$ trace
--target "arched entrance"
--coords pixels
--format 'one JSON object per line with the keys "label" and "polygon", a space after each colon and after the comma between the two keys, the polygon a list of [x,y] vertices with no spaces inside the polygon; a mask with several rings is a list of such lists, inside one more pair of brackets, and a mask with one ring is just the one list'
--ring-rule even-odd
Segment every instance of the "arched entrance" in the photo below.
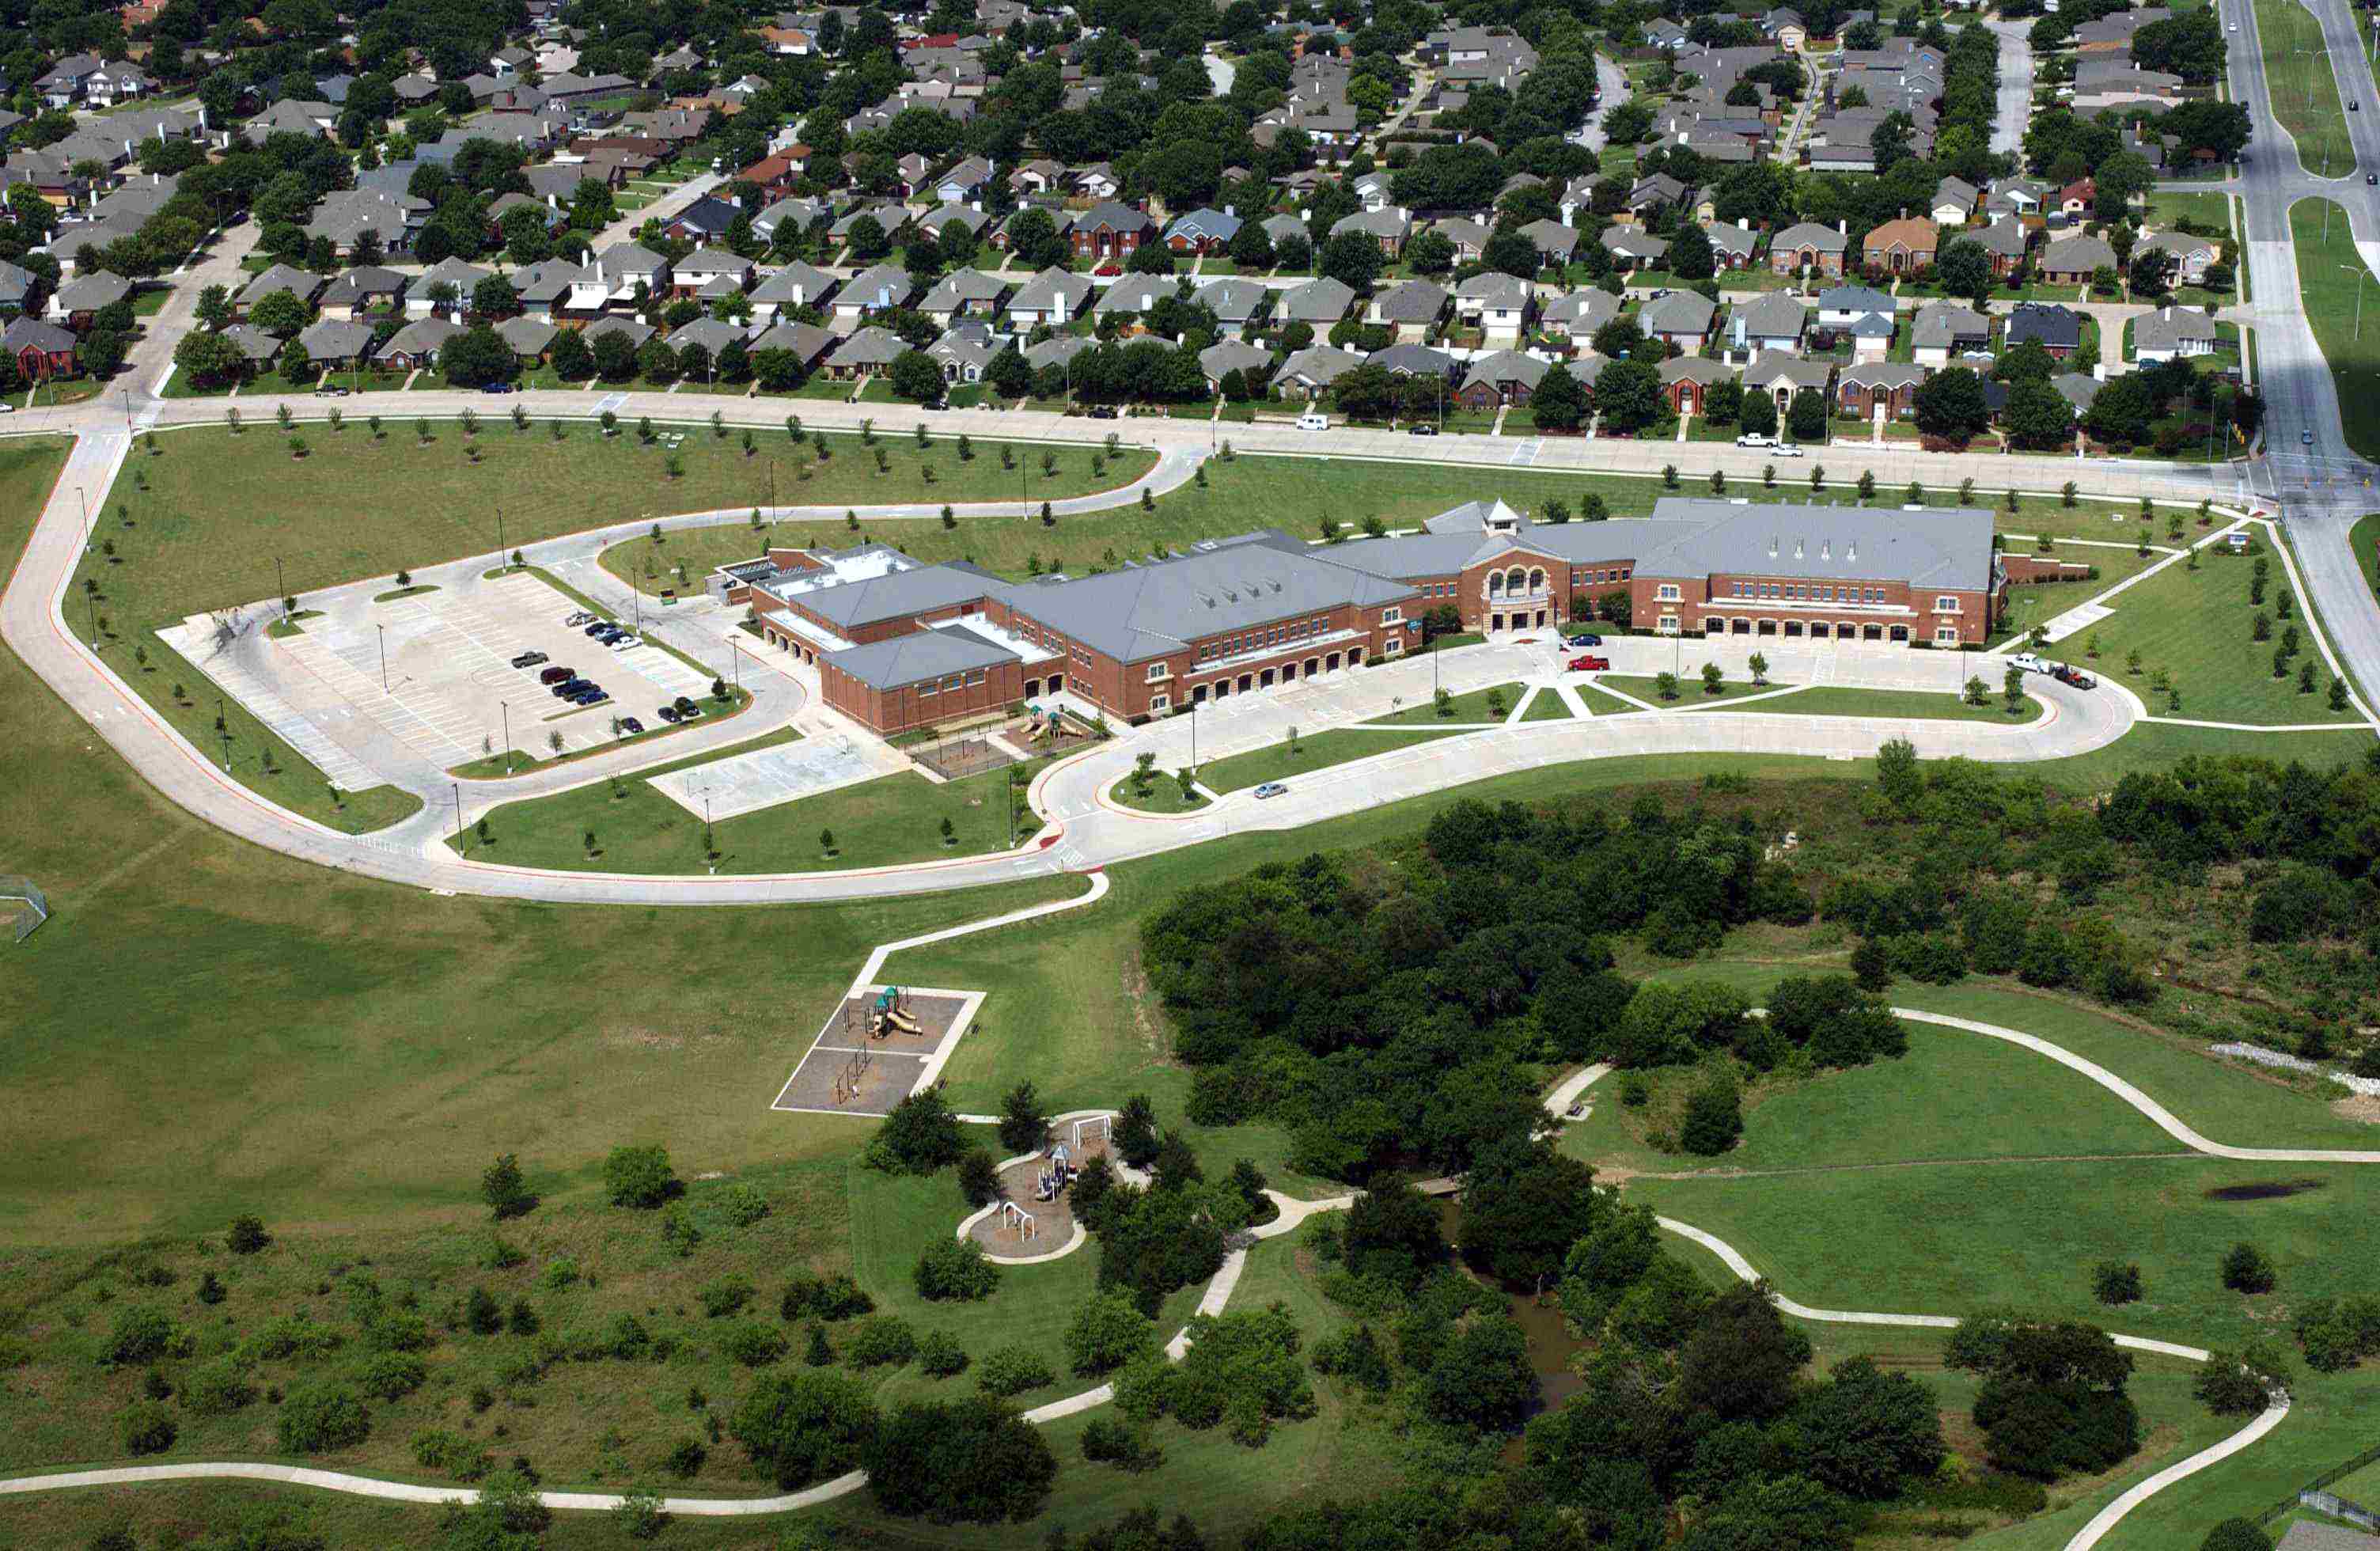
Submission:
{"label": "arched entrance", "polygon": [[1764,637],[1772,637],[1778,635],[1778,622],[1773,619],[1763,618],[1756,623],[1755,635]]}
{"label": "arched entrance", "polygon": [[1894,624],[1889,629],[1888,639],[1894,642],[1905,644],[1910,640],[1909,627],[1904,624]]}
{"label": "arched entrance", "polygon": [[1804,624],[1796,619],[1785,622],[1783,633],[1786,638],[1801,638],[1804,634]]}
{"label": "arched entrance", "polygon": [[1862,626],[1862,640],[1880,641],[1884,638],[1883,626],[1876,624],[1869,624]]}

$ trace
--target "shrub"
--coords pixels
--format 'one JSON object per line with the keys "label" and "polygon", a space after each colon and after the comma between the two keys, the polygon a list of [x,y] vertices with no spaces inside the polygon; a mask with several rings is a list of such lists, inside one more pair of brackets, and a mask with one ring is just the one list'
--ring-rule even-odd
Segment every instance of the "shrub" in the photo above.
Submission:
{"label": "shrub", "polygon": [[732,1225],[741,1228],[750,1227],[764,1219],[771,1210],[768,1201],[759,1190],[747,1183],[738,1182],[728,1185],[717,1194],[716,1201],[722,1214]]}
{"label": "shrub", "polygon": [[1075,1373],[1087,1375],[1108,1374],[1153,1347],[1156,1327],[1126,1293],[1107,1290],[1081,1303],[1067,1327],[1064,1338],[1068,1357]]}
{"label": "shrub", "polygon": [[938,1522],[1021,1521],[1031,1517],[1046,1500],[1058,1466],[1044,1433],[988,1396],[907,1405],[885,1422],[865,1454],[870,1489],[880,1509],[900,1518],[926,1514]]}
{"label": "shrub", "polygon": [[708,1458],[708,1449],[700,1438],[687,1437],[674,1445],[663,1460],[663,1469],[679,1479],[690,1479],[698,1473]]}
{"label": "shrub", "polygon": [[702,1230],[681,1204],[672,1202],[662,1212],[661,1235],[665,1245],[681,1258],[690,1256],[704,1238]]}
{"label": "shrub", "polygon": [[259,1253],[273,1242],[258,1217],[244,1214],[234,1218],[226,1233],[226,1245],[234,1254],[245,1255]]}
{"label": "shrub", "polygon": [[900,1174],[929,1174],[957,1160],[964,1149],[955,1115],[950,1109],[939,1084],[901,1100],[889,1114],[863,1155],[868,1165],[886,1172]]}
{"label": "shrub", "polygon": [[855,1327],[846,1343],[845,1353],[851,1363],[862,1368],[906,1363],[917,1353],[918,1342],[914,1330],[905,1319],[893,1314],[868,1315]]}
{"label": "shrub", "polygon": [[785,1335],[775,1328],[753,1322],[743,1322],[731,1327],[722,1335],[719,1344],[721,1351],[743,1366],[756,1368],[771,1365],[783,1358],[789,1350],[790,1344]]}
{"label": "shrub", "polygon": [[490,1459],[485,1450],[466,1437],[443,1429],[423,1429],[414,1435],[410,1446],[416,1461],[422,1469],[449,1472],[465,1481],[472,1481],[486,1473]]}
{"label": "shrub", "polygon": [[874,1310],[873,1299],[846,1274],[823,1278],[797,1274],[789,1283],[781,1302],[781,1316],[790,1322],[812,1318],[833,1322],[868,1314]]}
{"label": "shrub", "polygon": [[999,1270],[986,1258],[981,1245],[971,1239],[952,1238],[936,1241],[920,1255],[913,1274],[918,1294],[929,1301],[978,1301],[990,1296],[998,1285]]}
{"label": "shrub", "polygon": [[2121,1264],[2105,1260],[2095,1266],[2093,1275],[2094,1294],[2099,1303],[2110,1305],[2119,1305],[2140,1300],[2143,1295],[2141,1272],[2137,1264]]}
{"label": "shrub", "polygon": [[2212,1353],[2193,1380],[2193,1394],[2216,1415],[2248,1415],[2264,1410],[2269,1401],[2274,1380],[2269,1372],[2274,1360],[2260,1353],[2249,1355],[2218,1351]]}
{"label": "shrub", "polygon": [[116,1421],[118,1438],[125,1453],[136,1456],[161,1453],[172,1446],[177,1436],[177,1426],[172,1412],[157,1401],[145,1400],[133,1403],[118,1414]]}
{"label": "shrub", "polygon": [[1731,1149],[1742,1132],[1739,1094],[1731,1078],[1722,1073],[1697,1089],[1688,1099],[1681,1132],[1681,1143],[1686,1151],[1701,1156],[1716,1156]]}
{"label": "shrub", "polygon": [[2248,1294],[2259,1294],[2272,1290],[2276,1284],[2276,1275],[2268,1258],[2257,1246],[2240,1241],[2227,1254],[2222,1264],[2222,1283],[2228,1289]]}
{"label": "shrub", "polygon": [[136,1306],[117,1311],[102,1363],[113,1366],[141,1365],[164,1357],[188,1355],[192,1339],[168,1315],[156,1308]]}
{"label": "shrub", "polygon": [[346,1343],[342,1332],[317,1325],[302,1311],[275,1316],[240,1344],[238,1356],[245,1362],[317,1359],[338,1350]]}
{"label": "shrub", "polygon": [[730,1276],[704,1285],[697,1292],[698,1301],[709,1317],[720,1318],[737,1313],[748,1303],[756,1290],[749,1280],[741,1277]]}
{"label": "shrub", "polygon": [[995,1163],[988,1151],[978,1146],[968,1148],[960,1157],[957,1172],[958,1182],[964,1197],[970,1206],[978,1207],[990,1204],[1000,1196],[1001,1189]]}
{"label": "shrub", "polygon": [[395,1401],[419,1389],[427,1379],[426,1366],[420,1358],[408,1352],[389,1351],[375,1355],[359,1366],[355,1375],[356,1383],[366,1395],[386,1401]]}
{"label": "shrub", "polygon": [[280,1448],[285,1453],[316,1453],[355,1446],[370,1435],[371,1419],[362,1400],[350,1387],[333,1381],[302,1386],[288,1392],[275,1423]]}
{"label": "shrub", "polygon": [[978,1385],[987,1394],[1006,1398],[1054,1384],[1056,1375],[1048,1363],[1027,1347],[1014,1345],[997,1350],[985,1358],[978,1370]]}
{"label": "shrub", "polygon": [[849,1375],[824,1370],[800,1370],[766,1376],[739,1404],[726,1430],[756,1462],[771,1468],[780,1487],[790,1490],[845,1472],[859,1463],[878,1430],[878,1413],[865,1386]]}
{"label": "shrub", "polygon": [[572,1285],[580,1278],[580,1271],[575,1260],[569,1257],[558,1257],[547,1265],[539,1276],[540,1284],[546,1291],[560,1290]]}
{"label": "shrub", "polygon": [[1342,1376],[1376,1393],[1385,1393],[1393,1379],[1387,1357],[1368,1326],[1359,1325],[1318,1341],[1311,1360],[1318,1372]]}
{"label": "shrub", "polygon": [[181,1389],[182,1405],[195,1415],[209,1416],[227,1414],[253,1402],[258,1391],[249,1378],[249,1369],[231,1357],[197,1367],[185,1376]]}
{"label": "shrub", "polygon": [[2235,1518],[2219,1522],[2200,1544],[2199,1551],[2273,1551],[2275,1543],[2267,1533],[2252,1521],[2243,1518]]}
{"label": "shrub", "polygon": [[1086,1426],[1081,1441],[1084,1457],[1088,1461],[1112,1464],[1127,1472],[1136,1473],[1155,1468],[1162,1460],[1162,1453],[1151,1440],[1147,1431],[1118,1416],[1099,1416]]}
{"label": "shrub", "polygon": [[613,1147],[604,1162],[602,1175],[608,1195],[613,1205],[642,1208],[658,1207],[682,1189],[672,1169],[665,1147],[655,1145]]}
{"label": "shrub", "polygon": [[970,1360],[956,1339],[944,1331],[927,1331],[919,1339],[917,1359],[921,1371],[935,1378],[952,1376],[965,1370]]}

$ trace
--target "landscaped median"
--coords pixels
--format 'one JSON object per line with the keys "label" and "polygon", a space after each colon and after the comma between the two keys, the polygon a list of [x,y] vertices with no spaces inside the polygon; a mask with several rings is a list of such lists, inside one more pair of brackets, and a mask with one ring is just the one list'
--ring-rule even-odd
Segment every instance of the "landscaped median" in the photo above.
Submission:
{"label": "landscaped median", "polygon": [[1418,729],[1375,732],[1344,728],[1321,732],[1203,764],[1197,768],[1198,782],[1220,795],[1273,782],[1284,782],[1300,775],[1445,737],[1459,735],[1460,729]]}
{"label": "landscaped median", "polygon": [[1768,700],[1717,706],[1719,710],[1762,710],[1791,715],[1966,721],[2014,725],[2040,720],[2045,703],[2028,694],[2011,707],[2004,697],[1997,675],[2002,671],[1996,662],[1988,673],[1979,673],[1988,686],[1985,702],[1973,705],[1959,694],[1909,690],[1875,689],[1831,685],[1808,686]]}
{"label": "landscaped median", "polygon": [[1721,679],[1715,690],[1705,682],[1698,664],[1674,674],[1673,697],[1662,695],[1660,675],[1598,674],[1595,682],[1611,690],[1662,709],[1682,709],[1701,705],[1715,705],[1732,699],[1765,695],[1791,686],[1773,680],[1755,685],[1749,679]]}
{"label": "landscaped median", "polygon": [[1027,782],[1045,761],[1030,761],[937,784],[913,770],[882,776],[711,823],[659,792],[648,779],[791,741],[783,731],[734,747],[552,795],[496,806],[462,837],[448,836],[449,848],[499,865],[572,870],[657,874],[809,872],[893,865],[1005,850],[1032,834],[1040,824],[1023,799]]}
{"label": "landscaped median", "polygon": [[1369,725],[1430,726],[1441,723],[1459,725],[1504,721],[1527,693],[1527,685],[1517,681],[1459,695],[1447,694],[1442,700],[1434,699],[1366,720]]}
{"label": "landscaped median", "polygon": [[[2307,199],[2289,208],[2301,307],[2334,380],[2343,430],[2350,448],[2365,457],[2380,457],[2380,297],[2359,294],[2373,288],[2375,279],[2357,248],[2345,211],[2327,200]],[[2374,308],[2372,330],[2366,337],[2359,326],[2361,308]]]}
{"label": "landscaped median", "polygon": [[2295,0],[2254,0],[2254,15],[2273,112],[2296,143],[2304,170],[2321,177],[2344,176],[2355,169],[2355,153],[2320,20]]}

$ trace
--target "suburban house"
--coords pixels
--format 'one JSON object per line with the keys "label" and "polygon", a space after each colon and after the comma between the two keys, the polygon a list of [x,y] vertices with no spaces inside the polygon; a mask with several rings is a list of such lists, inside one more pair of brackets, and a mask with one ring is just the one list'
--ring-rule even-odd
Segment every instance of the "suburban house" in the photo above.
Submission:
{"label": "suburban house", "polygon": [[2188,358],[2214,354],[2219,345],[2219,336],[2214,318],[2200,309],[2168,305],[2132,320],[2134,358],[2142,364],[2155,364],[2178,358]]}
{"label": "suburban house", "polygon": [[1400,342],[1417,343],[1425,341],[1448,309],[1450,295],[1444,287],[1428,281],[1416,279],[1404,282],[1374,295],[1364,316],[1366,323],[1393,328]]}
{"label": "suburban house", "polygon": [[0,344],[15,359],[20,374],[28,381],[42,381],[55,376],[71,375],[78,370],[78,340],[75,334],[63,327],[29,316],[18,316],[8,322],[4,333],[0,333]]}
{"label": "suburban house", "polygon": [[2020,301],[2009,317],[2004,331],[2004,348],[2011,348],[2027,342],[2038,343],[2054,359],[2066,360],[2081,347],[2083,315],[2060,305]]}
{"label": "suburban house", "polygon": [[1559,297],[1544,304],[1536,323],[1544,334],[1553,338],[1590,338],[1600,327],[1617,319],[1622,300],[1598,289],[1588,289]]}
{"label": "suburban house", "polygon": [[1679,415],[1701,413],[1712,387],[1736,380],[1734,370],[1718,360],[1691,356],[1670,358],[1658,367],[1661,394]]}
{"label": "suburban house", "polygon": [[1888,418],[1902,418],[1913,414],[1915,391],[1930,373],[1913,363],[1873,361],[1857,364],[1840,374],[1837,397],[1843,411],[1868,419],[1880,408]]}
{"label": "suburban house", "polygon": [[1083,315],[1095,286],[1089,277],[1052,267],[1035,275],[1019,287],[1008,303],[1008,315],[1012,327],[1021,332],[1044,324],[1059,328]]}
{"label": "suburban house", "polygon": [[2175,260],[2175,284],[2203,285],[2207,270],[2220,259],[2220,245],[2214,238],[2175,231],[2167,231],[2143,238],[2135,244],[2131,261],[2136,262],[2143,252],[2155,251],[2168,253]]}
{"label": "suburban house", "polygon": [[1727,327],[1727,343],[1730,350],[1746,356],[1765,351],[1798,352],[1803,346],[1809,310],[1800,299],[1782,292],[1766,292],[1751,302],[1732,306]]}
{"label": "suburban house", "polygon": [[833,322],[839,333],[849,333],[857,328],[862,321],[872,313],[907,307],[917,294],[917,284],[906,270],[891,263],[880,263],[856,274],[844,284],[833,298]]}
{"label": "suburban house", "polygon": [[1670,295],[1644,305],[1638,315],[1640,326],[1647,335],[1672,344],[1690,356],[1700,352],[1711,333],[1717,306],[1694,291],[1672,291]]}
{"label": "suburban house", "polygon": [[1534,288],[1530,282],[1499,272],[1485,272],[1462,282],[1454,291],[1455,310],[1462,320],[1483,330],[1484,343],[1491,348],[1517,345],[1525,328]]}
{"label": "suburban house", "polygon": [[1502,406],[1525,406],[1552,366],[1543,358],[1506,348],[1474,359],[1454,396],[1457,403],[1469,409],[1488,413]]}
{"label": "suburban house", "polygon": [[1988,318],[1961,304],[1937,301],[1928,304],[1918,310],[1912,329],[1913,356],[1918,364],[1939,368],[1950,364],[1954,357],[1966,352],[1987,350],[1992,333]]}
{"label": "suburban house", "polygon": [[1783,276],[1805,273],[1825,277],[1838,277],[1842,274],[1849,238],[1841,230],[1804,222],[1787,228],[1772,238],[1768,253],[1771,271]]}
{"label": "suburban house", "polygon": [[1120,261],[1157,235],[1155,223],[1146,212],[1111,200],[1079,213],[1063,233],[1077,258]]}
{"label": "suburban house", "polygon": [[1757,356],[1743,370],[1742,381],[1746,393],[1767,393],[1782,415],[1797,394],[1806,390],[1816,394],[1823,399],[1829,393],[1834,374],[1833,363],[1821,359],[1809,359],[1785,352],[1769,352]]}
{"label": "suburban house", "polygon": [[1882,224],[1869,231],[1863,242],[1864,263],[1871,270],[1889,273],[1905,273],[1934,265],[1940,239],[1933,221],[1916,218],[1904,218]]}
{"label": "suburban house", "polygon": [[1400,208],[1388,207],[1378,210],[1355,212],[1333,223],[1330,235],[1334,237],[1348,232],[1356,232],[1373,238],[1378,245],[1385,259],[1395,261],[1414,228],[1409,215]]}
{"label": "suburban house", "polygon": [[826,357],[825,366],[829,375],[837,381],[851,381],[884,372],[908,347],[901,338],[885,328],[871,326],[859,329]]}
{"label": "suburban house", "polygon": [[1366,362],[1359,354],[1326,345],[1317,345],[1291,353],[1281,364],[1273,379],[1273,393],[1286,398],[1312,400],[1320,397],[1338,378]]}
{"label": "suburban house", "polygon": [[2058,285],[2088,285],[2098,269],[2115,269],[2117,258],[2111,246],[2102,238],[2078,235],[2052,242],[2043,248],[2037,266],[2039,276],[2046,283]]}
{"label": "suburban house", "polygon": [[1220,256],[1225,252],[1243,224],[1234,212],[1200,208],[1175,218],[1163,234],[1166,246],[1176,254],[1186,255]]}

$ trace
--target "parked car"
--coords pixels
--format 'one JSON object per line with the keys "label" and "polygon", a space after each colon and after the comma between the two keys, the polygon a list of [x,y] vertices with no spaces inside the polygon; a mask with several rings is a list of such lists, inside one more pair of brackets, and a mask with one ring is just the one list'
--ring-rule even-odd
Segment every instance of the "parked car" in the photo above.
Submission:
{"label": "parked car", "polygon": [[1297,429],[1305,431],[1320,431],[1329,430],[1330,420],[1328,415],[1318,411],[1308,410],[1302,414],[1296,423]]}
{"label": "parked car", "polygon": [[2314,438],[2311,429],[2301,430],[2301,443],[2307,445],[2313,445]]}
{"label": "parked car", "polygon": [[565,683],[577,676],[575,670],[569,667],[557,665],[544,670],[540,675],[540,683],[550,685]]}
{"label": "parked car", "polygon": [[1803,447],[1795,443],[1780,442],[1773,446],[1771,450],[1775,456],[1789,458],[1798,458],[1805,455]]}
{"label": "parked car", "polygon": [[516,669],[526,669],[548,661],[548,655],[541,652],[532,650],[521,653],[511,660],[511,666]]}
{"label": "parked car", "polygon": [[621,651],[641,644],[640,638],[631,632],[621,632],[608,638],[603,642],[611,650]]}
{"label": "parked car", "polygon": [[674,725],[682,721],[683,718],[674,707],[670,705],[664,705],[657,709],[657,716],[665,723]]}
{"label": "parked car", "polygon": [[642,722],[635,717],[625,717],[621,720],[621,729],[624,733],[629,735],[639,734],[646,730]]}
{"label": "parked car", "polygon": [[1420,437],[1431,437],[1439,434],[1438,428],[1432,423],[1418,423],[1409,428],[1409,435]]}
{"label": "parked car", "polygon": [[598,638],[613,627],[606,621],[599,620],[583,627],[583,634],[591,639]]}
{"label": "parked car", "polygon": [[1113,419],[1118,418],[1118,412],[1112,406],[1094,405],[1086,409],[1086,417],[1096,419]]}
{"label": "parked car", "polygon": [[2060,682],[2081,690],[2090,690],[2095,688],[2095,678],[2088,673],[2067,664],[2059,664],[2053,670],[2053,675]]}
{"label": "parked car", "polygon": [[593,613],[586,611],[577,611],[567,616],[564,622],[566,627],[578,627],[593,622],[599,617]]}
{"label": "parked car", "polygon": [[1283,783],[1276,782],[1269,782],[1256,787],[1254,794],[1257,800],[1266,800],[1287,794],[1289,788]]}
{"label": "parked car", "polygon": [[517,391],[513,384],[506,382],[497,382],[485,385],[481,390],[484,394],[500,395],[512,394]]}
{"label": "parked car", "polygon": [[1734,443],[1741,448],[1771,448],[1777,446],[1777,439],[1771,435],[1755,432],[1749,432],[1739,435]]}
{"label": "parked car", "polygon": [[674,707],[679,713],[682,720],[690,721],[698,719],[702,713],[698,704],[690,697],[679,696],[673,703]]}
{"label": "parked car", "polygon": [[598,688],[574,697],[574,703],[583,708],[607,703],[610,697],[606,692]]}
{"label": "parked car", "polygon": [[2010,664],[2027,673],[2046,673],[2050,671],[2044,660],[2033,653],[2023,652],[2010,655]]}
{"label": "parked car", "polygon": [[1601,635],[1589,631],[1582,631],[1568,636],[1568,644],[1575,647],[1587,648],[1599,647],[1604,643]]}
{"label": "parked car", "polygon": [[349,389],[343,386],[324,385],[314,390],[314,397],[340,397],[348,396]]}
{"label": "parked car", "polygon": [[585,688],[590,687],[589,681],[580,678],[573,677],[552,686],[552,692],[555,698],[568,699]]}
{"label": "parked car", "polygon": [[1569,671],[1578,673],[1609,671],[1610,666],[1608,657],[1591,654],[1579,656],[1569,660],[1567,666]]}

